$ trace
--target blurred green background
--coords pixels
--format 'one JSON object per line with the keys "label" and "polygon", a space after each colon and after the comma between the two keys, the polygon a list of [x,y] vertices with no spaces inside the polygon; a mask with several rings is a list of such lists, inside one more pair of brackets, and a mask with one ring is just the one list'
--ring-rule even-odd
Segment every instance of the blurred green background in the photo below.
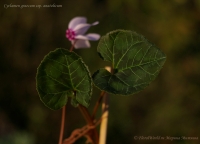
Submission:
{"label": "blurred green background", "polygon": [[[61,110],[55,111],[49,110],[40,100],[36,90],[36,85],[35,78],[37,67],[45,55],[50,51],[54,50],[59,47],[70,48],[70,43],[65,37],[65,31],[68,27],[68,23],[73,17],[80,16],[84,16],[88,18],[88,22],[91,23],[98,20],[100,24],[91,28],[88,32],[94,32],[103,35],[110,31],[117,29],[122,29],[133,30],[143,35],[150,41],[158,46],[167,56],[167,60],[158,77],[143,91],[135,95],[126,97],[110,95],[109,128],[108,126],[107,144],[138,144],[142,143],[151,144],[196,144],[200,143],[200,0],[64,0],[56,2],[52,0],[16,0],[14,1],[0,1],[0,10],[0,144],[53,144],[58,143],[60,126]],[[108,64],[102,61],[98,56],[96,52],[96,47],[99,42],[91,42],[91,49],[86,49],[74,50],[82,57],[92,73]],[[81,127],[86,124],[79,111],[68,104],[66,113],[65,138],[69,136],[73,129]],[[199,140],[135,140],[134,136],[165,136],[177,137],[181,136],[192,137],[198,137]],[[5,4],[11,5],[45,5],[54,4],[63,6],[58,8],[4,8]],[[90,108],[91,111],[100,91],[95,87]],[[81,140],[76,143],[83,143]]]}

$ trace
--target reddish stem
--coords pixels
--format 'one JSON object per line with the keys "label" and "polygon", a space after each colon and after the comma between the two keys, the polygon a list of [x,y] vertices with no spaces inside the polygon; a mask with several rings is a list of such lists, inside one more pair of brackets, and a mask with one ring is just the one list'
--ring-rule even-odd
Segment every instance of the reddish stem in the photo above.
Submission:
{"label": "reddish stem", "polygon": [[103,97],[106,93],[105,91],[102,91],[97,102],[96,102],[95,106],[93,110],[92,117],[94,119],[99,106],[101,102]]}
{"label": "reddish stem", "polygon": [[72,52],[74,48],[74,46],[76,42],[76,40],[75,40],[70,49],[70,52]]}
{"label": "reddish stem", "polygon": [[[92,126],[95,125],[92,118],[89,113],[87,109],[83,106],[80,104],[79,105],[79,109],[84,117],[88,124]],[[90,130],[92,131],[91,136],[93,139],[95,143],[96,144],[98,144],[99,139],[97,130],[96,129],[92,129],[94,130]],[[94,139],[93,137],[94,134]]]}
{"label": "reddish stem", "polygon": [[65,112],[66,106],[63,106],[62,111],[61,124],[60,135],[59,139],[59,143],[57,144],[62,144],[64,131],[65,117]]}

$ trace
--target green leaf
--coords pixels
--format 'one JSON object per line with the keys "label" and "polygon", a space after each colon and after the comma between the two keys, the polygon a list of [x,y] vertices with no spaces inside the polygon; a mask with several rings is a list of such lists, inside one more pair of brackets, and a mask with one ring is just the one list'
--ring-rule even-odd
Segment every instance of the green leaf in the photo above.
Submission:
{"label": "green leaf", "polygon": [[90,102],[92,90],[92,82],[91,77],[89,71],[87,67],[84,63],[80,56],[79,56],[73,52],[69,52],[68,50],[59,48],[54,51],[51,52],[47,55],[45,57],[38,68],[36,79],[37,86],[37,90],[39,94],[41,100],[45,105],[51,109],[56,110],[62,108],[67,102],[69,97],[72,98],[70,103],[74,106],[77,106],[78,104],[82,104],[83,106],[88,107]]}
{"label": "green leaf", "polygon": [[93,80],[95,85],[102,90],[113,94],[128,95],[136,93],[142,90],[150,84],[150,82],[154,80],[158,74],[164,64],[166,57],[164,53],[154,45],[147,41],[144,37],[137,33],[132,31],[122,30],[117,30],[107,34],[100,39],[97,50],[100,56],[103,60],[111,62],[113,68],[113,72],[111,73],[104,69],[99,70],[93,74]]}

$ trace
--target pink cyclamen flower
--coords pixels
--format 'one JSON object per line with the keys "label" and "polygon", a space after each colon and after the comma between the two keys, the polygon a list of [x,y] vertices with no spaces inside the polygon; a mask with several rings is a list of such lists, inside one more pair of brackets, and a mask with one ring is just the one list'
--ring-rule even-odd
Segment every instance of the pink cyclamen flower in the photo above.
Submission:
{"label": "pink cyclamen flower", "polygon": [[66,31],[66,38],[73,44],[76,49],[81,48],[89,48],[90,46],[89,40],[91,41],[95,41],[99,40],[100,36],[99,34],[93,33],[85,34],[88,29],[92,26],[97,25],[99,23],[98,21],[91,24],[86,23],[87,21],[88,20],[84,17],[75,17],[69,22],[68,29]]}

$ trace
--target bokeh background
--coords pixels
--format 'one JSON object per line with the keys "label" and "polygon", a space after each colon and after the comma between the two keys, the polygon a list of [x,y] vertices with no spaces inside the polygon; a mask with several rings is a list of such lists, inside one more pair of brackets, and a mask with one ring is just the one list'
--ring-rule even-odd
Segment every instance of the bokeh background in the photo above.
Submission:
{"label": "bokeh background", "polygon": [[[143,91],[135,95],[126,97],[110,95],[109,98],[110,103],[109,120],[109,124],[107,138],[107,144],[137,144],[141,143],[152,144],[200,144],[200,0],[62,0],[56,2],[52,0],[9,0],[0,2],[0,144],[54,144],[58,142],[60,126],[61,110],[55,111],[49,110],[40,100],[37,92],[35,79],[37,68],[44,56],[49,52],[59,47],[70,49],[70,43],[65,37],[65,31],[68,27],[68,23],[73,17],[80,16],[84,16],[88,18],[88,22],[91,23],[97,20],[101,23],[94,27],[90,28],[89,32],[95,32],[104,35],[108,32],[117,29],[122,29],[133,30],[143,35],[150,41],[158,46],[167,56],[167,60],[158,77]],[[96,47],[99,42],[91,42],[91,49],[86,49],[74,50],[83,57],[92,74],[101,67],[109,64],[102,61],[98,56],[96,52]],[[73,129],[81,127],[86,124],[78,109],[74,108],[68,103],[66,113],[65,138],[69,136]],[[198,137],[199,140],[135,140],[133,136],[145,136]],[[62,5],[62,7],[40,8],[4,8],[5,4],[10,5],[50,5],[48,4]],[[91,111],[100,91],[94,87],[94,92],[89,110]],[[80,139],[76,144],[84,142]]]}

